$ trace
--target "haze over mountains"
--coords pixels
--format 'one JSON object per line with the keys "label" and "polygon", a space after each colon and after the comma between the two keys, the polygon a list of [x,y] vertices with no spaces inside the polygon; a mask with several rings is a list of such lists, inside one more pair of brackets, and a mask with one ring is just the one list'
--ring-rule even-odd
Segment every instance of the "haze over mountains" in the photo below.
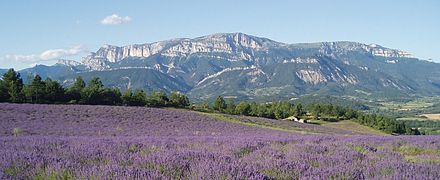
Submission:
{"label": "haze over mountains", "polygon": [[211,35],[190,39],[185,38],[142,44],[137,44],[120,47],[109,45],[102,46],[98,51],[83,58],[81,62],[69,60],[61,60],[53,66],[38,65],[32,68],[25,69],[20,72],[26,80],[27,74],[36,74],[58,80],[67,86],[71,84],[76,76],[82,76],[86,81],[95,76],[99,76],[105,85],[121,88],[121,90],[141,88],[150,91],[154,90],[177,91],[187,93],[191,98],[206,99],[219,95],[235,97],[242,99],[265,99],[290,98],[308,94],[316,94],[361,96],[372,97],[425,96],[440,95],[440,64],[422,60],[412,57],[406,52],[387,48],[374,44],[368,45],[355,42],[331,42],[287,44],[264,38],[238,33],[224,33]]}

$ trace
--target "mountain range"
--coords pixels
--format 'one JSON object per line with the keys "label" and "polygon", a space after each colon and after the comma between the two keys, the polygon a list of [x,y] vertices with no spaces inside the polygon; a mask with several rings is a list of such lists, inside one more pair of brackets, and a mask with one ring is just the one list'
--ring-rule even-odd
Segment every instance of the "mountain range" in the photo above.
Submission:
{"label": "mountain range", "polygon": [[383,97],[431,96],[440,95],[440,64],[423,60],[413,57],[408,52],[387,48],[379,45],[345,41],[333,42],[305,43],[288,44],[240,33],[221,33],[191,39],[183,38],[144,44],[136,44],[125,46],[104,45],[96,51],[82,58],[81,62],[70,60],[60,60],[57,64],[50,66],[40,65],[19,71],[25,79],[30,74],[38,74],[43,77],[48,77],[60,81],[63,85],[68,86],[72,84],[75,77],[82,76],[86,81],[95,76],[100,77],[106,86],[119,88],[123,91],[127,89],[162,90],[169,92],[178,91],[185,93],[192,99],[210,99],[218,95],[232,98],[257,100],[294,98],[306,95],[320,94],[340,96],[353,96],[370,98]]}

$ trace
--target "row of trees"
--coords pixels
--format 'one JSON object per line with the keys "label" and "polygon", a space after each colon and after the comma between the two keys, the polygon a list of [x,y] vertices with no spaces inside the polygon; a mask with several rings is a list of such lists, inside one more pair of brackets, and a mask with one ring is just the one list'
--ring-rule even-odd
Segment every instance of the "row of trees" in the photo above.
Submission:
{"label": "row of trees", "polygon": [[23,81],[19,74],[12,69],[5,73],[0,81],[0,102],[29,103],[63,104],[67,103],[72,104],[109,105],[145,106],[156,107],[163,107],[167,106],[174,107],[186,107],[190,105],[189,99],[183,94],[176,92],[171,93],[169,96],[163,91],[154,92],[150,95],[141,90],[128,90],[121,94],[120,90],[116,88],[106,88],[98,77],[94,77],[87,85],[81,77],[77,77],[73,85],[66,89],[56,81],[49,79],[44,80],[38,75],[36,75],[29,84],[23,84]]}
{"label": "row of trees", "polygon": [[206,102],[202,104],[201,109],[208,110],[213,110],[219,112],[230,114],[263,117],[275,119],[283,119],[292,116],[299,118],[310,119],[316,119],[328,121],[352,120],[359,123],[388,133],[403,134],[421,134],[418,130],[405,126],[404,122],[399,121],[394,118],[373,114],[366,114],[361,111],[330,104],[310,104],[304,107],[301,103],[293,104],[287,101],[274,102],[270,103],[263,103],[259,104],[254,102],[250,103],[242,101],[237,104],[232,101],[226,102],[223,97],[218,96],[210,108],[209,103]]}
{"label": "row of trees", "polygon": [[[373,114],[365,114],[361,112],[358,112],[353,120],[363,125],[365,125],[382,131],[388,133],[405,134],[420,134],[417,129],[412,130],[411,128],[405,126],[404,122],[399,121],[394,118],[379,115]],[[417,131],[418,132],[413,132],[413,131]]]}
{"label": "row of trees", "polygon": [[311,104],[308,109],[310,113],[318,119],[328,120],[330,121],[335,120],[337,121],[346,119],[347,120],[352,120],[360,124],[374,128],[390,134],[392,133],[401,134],[405,134],[418,135],[421,133],[416,129],[411,128],[408,126],[406,126],[404,122],[396,120],[396,118],[375,114],[367,114],[361,111],[354,110],[350,108],[346,108],[333,105]]}
{"label": "row of trees", "polygon": [[300,118],[307,118],[311,115],[316,119],[320,119],[327,120],[331,117],[335,119],[335,121],[354,118],[357,111],[347,108],[343,108],[339,106],[330,105],[322,104],[312,104],[308,106],[304,106],[300,103],[293,104],[287,101],[277,101],[269,103],[259,103],[253,102],[249,103],[245,101],[242,101],[237,104],[230,100],[226,102],[223,97],[219,96],[218,95],[211,108],[206,101],[201,107],[205,109],[212,110],[224,113],[230,114],[241,115],[245,115],[270,118],[275,119],[283,119],[288,117],[293,116]]}
{"label": "row of trees", "polygon": [[[87,85],[81,77],[77,77],[73,85],[66,89],[56,81],[49,79],[44,80],[37,74],[29,84],[23,84],[20,74],[11,69],[5,73],[0,81],[0,102],[29,103],[64,103],[75,104],[108,105],[143,106],[156,107],[175,107],[184,108],[190,105],[188,97],[180,93],[174,92],[169,95],[162,91],[158,91],[154,92],[149,95],[145,92],[141,90],[128,90],[122,93],[116,88],[108,88],[104,86],[100,79],[95,77]],[[372,114],[366,114],[360,111],[329,104],[312,104],[305,107],[300,103],[293,104],[287,101],[274,102],[270,103],[259,103],[242,101],[236,104],[233,100],[226,102],[223,97],[218,96],[211,107],[208,102],[203,103],[197,110],[213,110],[219,112],[230,114],[263,117],[275,119],[283,119],[292,116],[300,118],[310,118],[319,119],[327,121],[352,120],[359,123],[388,133],[407,134],[421,134],[417,130],[406,127],[404,123],[393,118]]]}
{"label": "row of trees", "polygon": [[[306,113],[301,103],[294,105],[286,101],[279,102],[265,103],[259,103],[253,102],[249,103],[245,101],[242,101],[236,104],[233,100],[226,102],[222,96],[218,96],[213,104],[212,109],[219,112],[230,114],[252,116],[263,117],[275,119],[283,119],[292,116],[302,116]],[[209,106],[205,103],[204,107],[209,109]]]}

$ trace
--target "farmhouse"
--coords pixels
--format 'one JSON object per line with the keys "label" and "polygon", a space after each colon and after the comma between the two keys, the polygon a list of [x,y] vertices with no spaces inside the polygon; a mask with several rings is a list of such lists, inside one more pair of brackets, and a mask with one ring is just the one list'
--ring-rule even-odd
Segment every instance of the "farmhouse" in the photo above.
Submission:
{"label": "farmhouse", "polygon": [[307,123],[307,120],[298,118],[294,116],[290,116],[290,117],[284,119],[284,120],[288,120],[302,123]]}

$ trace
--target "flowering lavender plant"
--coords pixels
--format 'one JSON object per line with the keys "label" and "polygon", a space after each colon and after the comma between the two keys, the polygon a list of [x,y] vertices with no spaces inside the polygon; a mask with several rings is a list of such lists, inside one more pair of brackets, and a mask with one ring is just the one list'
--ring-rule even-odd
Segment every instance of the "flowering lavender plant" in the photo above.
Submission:
{"label": "flowering lavender plant", "polygon": [[[189,111],[136,107],[56,105],[0,104],[0,179],[88,179],[92,178],[105,179],[440,179],[440,136],[375,136],[331,129],[316,125],[300,125],[294,122],[273,122],[267,119],[245,119],[234,121],[220,120]],[[10,133],[15,126],[24,129],[19,137],[15,137]],[[303,135],[301,129],[314,133]]]}

